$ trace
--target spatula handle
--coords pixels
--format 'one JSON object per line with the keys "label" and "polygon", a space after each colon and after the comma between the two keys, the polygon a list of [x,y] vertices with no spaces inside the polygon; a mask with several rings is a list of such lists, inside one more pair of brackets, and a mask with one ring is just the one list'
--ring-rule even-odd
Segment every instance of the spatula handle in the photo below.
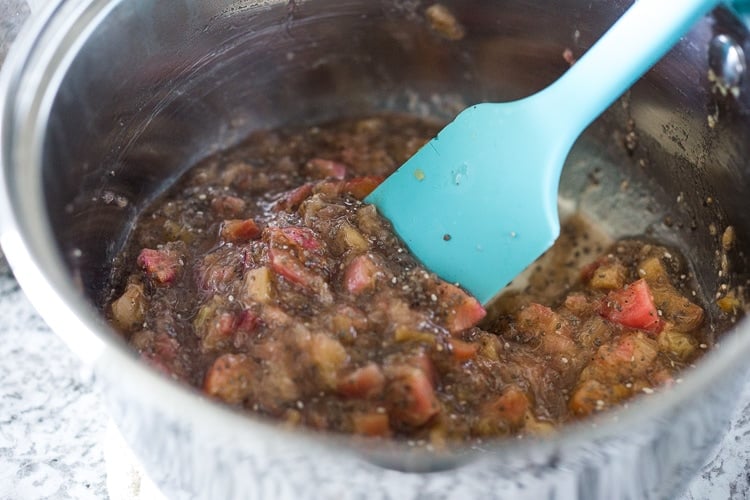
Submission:
{"label": "spatula handle", "polygon": [[669,51],[697,20],[718,4],[720,0],[637,0],[615,24],[556,82],[539,93],[536,97],[550,104],[549,109],[561,110],[559,114],[551,119],[564,121],[566,126],[560,128],[572,131],[576,136],[621,95],[643,74]]}

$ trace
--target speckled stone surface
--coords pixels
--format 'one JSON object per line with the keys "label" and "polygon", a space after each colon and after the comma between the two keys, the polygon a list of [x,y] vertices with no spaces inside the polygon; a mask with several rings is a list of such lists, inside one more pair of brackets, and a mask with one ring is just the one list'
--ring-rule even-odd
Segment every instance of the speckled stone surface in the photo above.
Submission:
{"label": "speckled stone surface", "polygon": [[106,498],[105,464],[102,445],[107,423],[107,416],[91,384],[78,361],[46,326],[30,305],[12,277],[6,272],[0,276],[0,411],[0,498],[16,499],[67,498]]}
{"label": "speckled stone surface", "polygon": [[[0,253],[0,499],[62,499],[115,498],[125,500],[148,497],[138,483],[141,472],[126,451],[116,432],[108,423],[108,418],[94,386],[85,369],[43,322],[30,305],[10,273]],[[704,467],[688,486],[682,500],[750,498],[750,379],[740,395],[731,427]],[[30,13],[27,4],[19,0],[0,0],[0,62],[21,22]],[[46,0],[35,0],[30,3],[35,9]]]}

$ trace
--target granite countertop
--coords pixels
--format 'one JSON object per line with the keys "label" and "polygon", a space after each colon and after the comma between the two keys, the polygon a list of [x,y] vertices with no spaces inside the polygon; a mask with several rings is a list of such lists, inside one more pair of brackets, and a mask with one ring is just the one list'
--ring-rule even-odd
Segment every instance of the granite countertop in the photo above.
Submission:
{"label": "granite countertop", "polygon": [[[0,499],[78,499],[115,497],[128,498],[121,492],[107,492],[107,462],[105,458],[109,420],[90,376],[86,370],[36,313],[20,289],[0,254],[0,400]],[[750,498],[750,411],[750,379],[738,399],[738,407],[728,432],[700,472],[689,485],[683,500],[732,498],[739,499]],[[0,63],[23,20],[45,0],[26,2],[18,0],[0,0]]]}

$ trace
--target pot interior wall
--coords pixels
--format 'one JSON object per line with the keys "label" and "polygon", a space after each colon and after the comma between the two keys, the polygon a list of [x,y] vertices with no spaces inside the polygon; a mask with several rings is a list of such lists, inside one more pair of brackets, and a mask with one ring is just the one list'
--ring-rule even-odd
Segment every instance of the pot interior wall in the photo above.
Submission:
{"label": "pot interior wall", "polygon": [[[190,1],[156,2],[134,0],[117,4],[90,34],[63,78],[52,108],[44,151],[44,187],[53,234],[85,294],[98,304],[106,293],[102,285],[136,213],[198,159],[237,142],[255,129],[391,110],[410,112],[447,120],[468,103],[517,99],[544,87],[566,70],[565,50],[579,57],[624,10],[628,2],[557,2],[553,13],[546,2],[443,1],[466,28],[462,40],[447,40],[432,29],[423,12],[430,3],[312,0],[305,2]],[[561,184],[561,196],[606,225],[613,237],[646,233],[680,246],[692,259],[700,286],[711,297],[721,284],[735,284],[717,274],[719,240],[724,227],[734,224],[741,244],[750,230],[750,219],[744,209],[749,173],[744,161],[750,152],[749,128],[744,118],[745,98],[723,98],[712,93],[707,77],[706,47],[718,26],[705,21],[584,134],[569,158]],[[745,264],[738,252],[733,253],[735,283],[744,280]],[[727,17],[722,27],[744,40],[744,31]],[[721,108],[720,120],[712,129],[706,117]]]}

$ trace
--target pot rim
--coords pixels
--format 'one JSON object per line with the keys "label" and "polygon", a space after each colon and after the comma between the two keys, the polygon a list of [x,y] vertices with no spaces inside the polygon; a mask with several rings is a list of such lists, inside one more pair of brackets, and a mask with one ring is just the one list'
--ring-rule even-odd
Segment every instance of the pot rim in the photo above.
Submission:
{"label": "pot rim", "polygon": [[[264,433],[283,440],[296,439],[319,445],[334,445],[344,451],[352,451],[355,441],[349,436],[317,432],[307,429],[284,429],[270,420],[243,413],[201,395],[199,391],[168,379],[143,363],[112,332],[92,305],[87,302],[66,273],[62,257],[53,251],[55,247],[43,197],[41,177],[41,160],[48,114],[63,77],[86,38],[121,0],[89,0],[85,2],[62,0],[49,4],[24,27],[11,48],[0,76],[0,244],[15,275],[26,295],[47,323],[85,363],[97,370],[105,366],[122,366],[121,370],[139,381],[138,386],[149,387],[148,398],[163,409],[176,410],[199,428],[211,419],[213,427],[251,434]],[[627,436],[637,424],[653,419],[664,419],[672,409],[708,391],[713,383],[743,368],[750,353],[750,318],[743,318],[695,366],[682,372],[682,382],[655,396],[640,396],[628,404],[584,420],[564,425],[560,430],[545,438],[502,438],[485,444],[482,449],[501,452],[558,449],[603,438]],[[366,448],[410,453],[415,451],[406,442],[369,443]],[[463,456],[472,450],[452,445],[447,453]],[[261,1],[256,6],[266,6],[283,0]],[[434,453],[425,450],[425,456],[434,457]]]}

